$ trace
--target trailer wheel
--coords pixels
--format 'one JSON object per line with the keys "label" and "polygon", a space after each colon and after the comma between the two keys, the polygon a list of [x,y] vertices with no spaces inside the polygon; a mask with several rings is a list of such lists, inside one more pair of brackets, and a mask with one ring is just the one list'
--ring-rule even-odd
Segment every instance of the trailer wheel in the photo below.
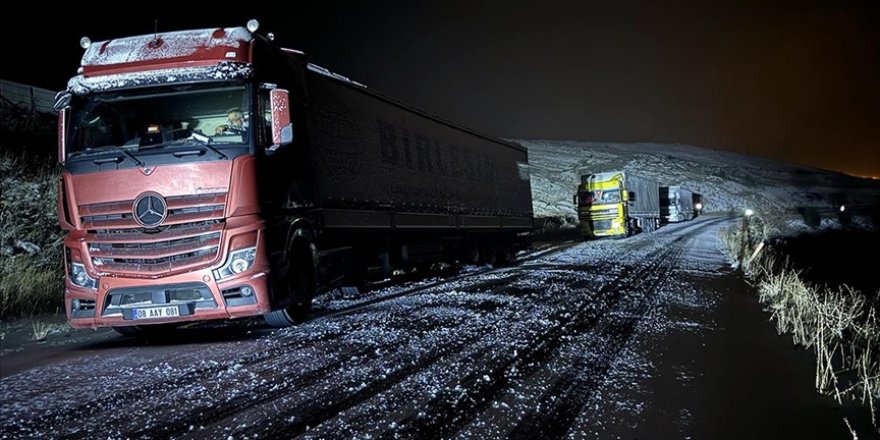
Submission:
{"label": "trailer wheel", "polygon": [[316,250],[314,245],[295,242],[292,246],[288,260],[288,278],[286,284],[288,305],[283,308],[271,311],[264,316],[266,323],[274,327],[287,327],[304,322],[311,310],[312,301],[316,290],[317,269],[316,258]]}
{"label": "trailer wheel", "polygon": [[496,264],[498,253],[497,248],[493,243],[486,240],[482,240],[480,244],[480,248],[479,252],[480,256],[481,264],[485,264],[494,266]]}
{"label": "trailer wheel", "polygon": [[462,247],[461,256],[461,263],[469,265],[479,265],[480,263],[481,255],[479,243],[475,240],[467,240]]}
{"label": "trailer wheel", "polygon": [[[515,259],[514,253],[512,245],[510,241],[508,241],[498,246],[497,255],[494,265],[496,267],[502,267],[511,265]],[[512,238],[504,238],[507,240],[512,240]]]}

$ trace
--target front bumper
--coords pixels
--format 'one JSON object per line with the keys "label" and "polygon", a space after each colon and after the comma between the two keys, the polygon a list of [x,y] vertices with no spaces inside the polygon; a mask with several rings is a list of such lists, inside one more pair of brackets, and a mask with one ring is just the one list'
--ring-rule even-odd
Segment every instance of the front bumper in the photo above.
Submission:
{"label": "front bumper", "polygon": [[[97,278],[97,290],[76,286],[66,276],[65,287],[65,306],[70,326],[76,328],[113,327],[238,318],[262,315],[270,311],[270,300],[268,276],[269,272],[265,254],[264,231],[257,225],[226,232],[221,257],[209,266],[168,276],[151,278],[137,278],[118,275],[105,275]],[[256,258],[250,268],[240,273],[218,281],[213,272],[223,265],[230,253],[229,246],[232,237],[249,232],[256,232]],[[78,246],[75,242],[69,245]]]}
{"label": "front bumper", "polygon": [[585,216],[581,218],[580,225],[581,233],[585,238],[600,237],[614,237],[626,235],[625,223],[622,218],[618,217],[610,218],[592,218]]}

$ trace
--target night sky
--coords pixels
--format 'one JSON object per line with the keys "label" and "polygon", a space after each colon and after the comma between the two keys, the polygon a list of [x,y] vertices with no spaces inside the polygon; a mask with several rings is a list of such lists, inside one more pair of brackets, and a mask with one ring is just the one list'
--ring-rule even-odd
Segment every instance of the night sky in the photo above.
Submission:
{"label": "night sky", "polygon": [[[641,2],[636,1],[500,3],[471,0],[416,3],[411,1],[292,4],[289,19],[269,6],[256,7],[257,2],[241,2],[241,8],[203,7],[196,12],[169,12],[158,3],[123,2],[106,10],[112,22],[74,11],[53,11],[43,5],[3,25],[4,56],[0,77],[54,89],[61,89],[80,63],[79,36],[88,35],[93,41],[152,32],[156,17],[160,31],[242,25],[250,18],[259,18],[263,29],[273,31],[282,45],[306,51],[310,60],[417,107],[478,130],[505,138],[684,143],[780,159],[860,175],[880,176],[880,2],[819,1]],[[57,43],[50,46],[28,37],[46,31]],[[46,17],[47,30],[38,30],[39,17]]]}

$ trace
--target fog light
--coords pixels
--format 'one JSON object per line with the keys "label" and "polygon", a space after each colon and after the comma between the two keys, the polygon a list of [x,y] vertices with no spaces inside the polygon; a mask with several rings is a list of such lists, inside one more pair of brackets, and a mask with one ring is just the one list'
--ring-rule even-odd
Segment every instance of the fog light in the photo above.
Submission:
{"label": "fog light", "polygon": [[78,299],[73,299],[71,302],[71,309],[76,310],[80,309],[80,300]]}
{"label": "fog light", "polygon": [[253,289],[250,287],[246,286],[241,288],[241,292],[242,296],[246,297],[250,297],[253,293]]}

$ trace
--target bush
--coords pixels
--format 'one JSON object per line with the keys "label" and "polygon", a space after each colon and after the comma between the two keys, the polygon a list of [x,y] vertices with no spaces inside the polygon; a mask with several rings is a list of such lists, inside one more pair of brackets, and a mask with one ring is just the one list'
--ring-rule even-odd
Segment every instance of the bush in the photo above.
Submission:
{"label": "bush", "polygon": [[740,225],[723,231],[721,237],[734,260],[757,281],[760,301],[772,315],[779,333],[790,333],[795,344],[812,349],[817,359],[815,387],[822,393],[833,396],[840,404],[843,398],[850,398],[868,407],[873,425],[880,431],[877,415],[880,388],[880,291],[871,301],[862,293],[845,285],[835,288],[820,288],[807,284],[796,270],[792,268],[786,257],[769,248],[760,253],[748,249],[759,249],[755,243],[765,243],[756,239],[752,227]]}
{"label": "bush", "polygon": [[0,272],[0,318],[57,310],[62,306],[63,278],[62,245],[63,235],[58,225],[56,210],[56,184],[59,175],[54,163],[42,162],[24,155],[8,153],[0,154],[0,238],[0,253],[3,257]]}

